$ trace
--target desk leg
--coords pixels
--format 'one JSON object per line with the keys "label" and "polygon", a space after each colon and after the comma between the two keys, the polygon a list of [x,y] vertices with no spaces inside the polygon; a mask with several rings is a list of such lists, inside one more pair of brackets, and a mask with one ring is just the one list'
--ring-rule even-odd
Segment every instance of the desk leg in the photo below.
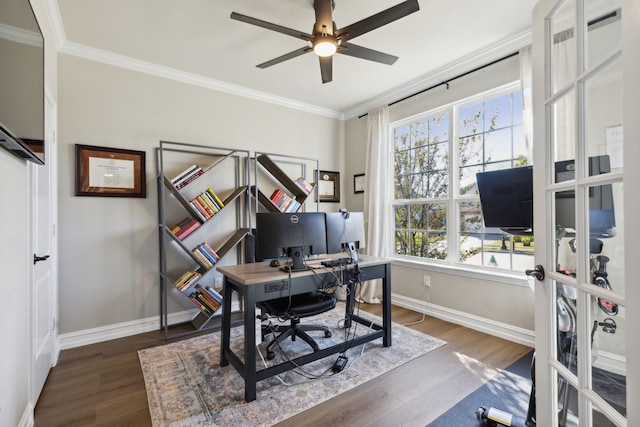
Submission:
{"label": "desk leg", "polygon": [[247,403],[256,399],[256,385],[257,379],[256,368],[256,344],[255,340],[256,314],[256,309],[255,286],[248,286],[246,290],[244,302],[244,312],[245,356],[245,399]]}
{"label": "desk leg", "polygon": [[356,288],[355,277],[350,273],[342,270],[342,283],[344,284],[346,280],[348,288],[347,297],[347,301],[345,309],[345,319],[344,326],[346,330],[351,326],[353,311],[354,313]]}
{"label": "desk leg", "polygon": [[392,345],[391,316],[391,266],[388,262],[385,266],[385,274],[383,278],[383,302],[382,300],[383,308],[383,327],[384,331],[383,340],[383,346],[388,347]]}
{"label": "desk leg", "polygon": [[220,364],[222,366],[227,366],[230,361],[226,358],[225,351],[230,348],[231,313],[231,306],[233,290],[227,282],[227,280],[225,276],[223,286],[223,310],[221,330]]}

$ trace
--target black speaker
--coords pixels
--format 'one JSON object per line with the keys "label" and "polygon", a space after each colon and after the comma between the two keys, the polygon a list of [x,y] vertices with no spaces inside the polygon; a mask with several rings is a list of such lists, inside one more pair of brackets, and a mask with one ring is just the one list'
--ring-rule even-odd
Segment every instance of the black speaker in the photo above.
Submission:
{"label": "black speaker", "polygon": [[244,263],[256,263],[256,244],[255,229],[253,234],[246,234],[244,241]]}

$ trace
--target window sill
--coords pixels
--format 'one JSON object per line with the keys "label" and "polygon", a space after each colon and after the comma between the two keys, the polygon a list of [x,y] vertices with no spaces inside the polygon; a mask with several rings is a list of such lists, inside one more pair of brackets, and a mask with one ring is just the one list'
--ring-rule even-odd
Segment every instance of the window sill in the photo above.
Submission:
{"label": "window sill", "polygon": [[394,260],[393,265],[436,272],[444,274],[449,274],[489,281],[512,285],[530,287],[526,276],[523,272],[507,271],[477,266],[454,265],[443,263],[418,261],[406,258],[390,257]]}

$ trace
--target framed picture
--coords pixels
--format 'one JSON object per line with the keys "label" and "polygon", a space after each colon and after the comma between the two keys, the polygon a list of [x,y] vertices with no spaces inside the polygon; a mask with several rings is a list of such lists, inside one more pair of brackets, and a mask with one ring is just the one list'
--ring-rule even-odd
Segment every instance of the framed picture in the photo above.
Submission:
{"label": "framed picture", "polygon": [[340,202],[340,179],[339,172],[324,171],[320,170],[319,173],[319,178],[317,187],[319,192],[319,198],[320,202]]}
{"label": "framed picture", "polygon": [[365,173],[360,173],[362,174],[358,174],[354,175],[354,193],[364,193],[365,179]]}
{"label": "framed picture", "polygon": [[75,144],[76,161],[75,196],[142,197],[146,197],[145,151],[140,151]]}

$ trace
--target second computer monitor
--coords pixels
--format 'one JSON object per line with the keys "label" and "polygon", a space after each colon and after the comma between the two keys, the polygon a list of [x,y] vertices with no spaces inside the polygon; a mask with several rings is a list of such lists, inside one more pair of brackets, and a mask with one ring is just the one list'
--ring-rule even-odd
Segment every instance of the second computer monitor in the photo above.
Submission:
{"label": "second computer monitor", "polygon": [[326,213],[327,245],[328,254],[346,251],[349,255],[354,263],[359,260],[357,249],[365,247],[365,238],[364,215],[362,212],[338,212],[336,213]]}

